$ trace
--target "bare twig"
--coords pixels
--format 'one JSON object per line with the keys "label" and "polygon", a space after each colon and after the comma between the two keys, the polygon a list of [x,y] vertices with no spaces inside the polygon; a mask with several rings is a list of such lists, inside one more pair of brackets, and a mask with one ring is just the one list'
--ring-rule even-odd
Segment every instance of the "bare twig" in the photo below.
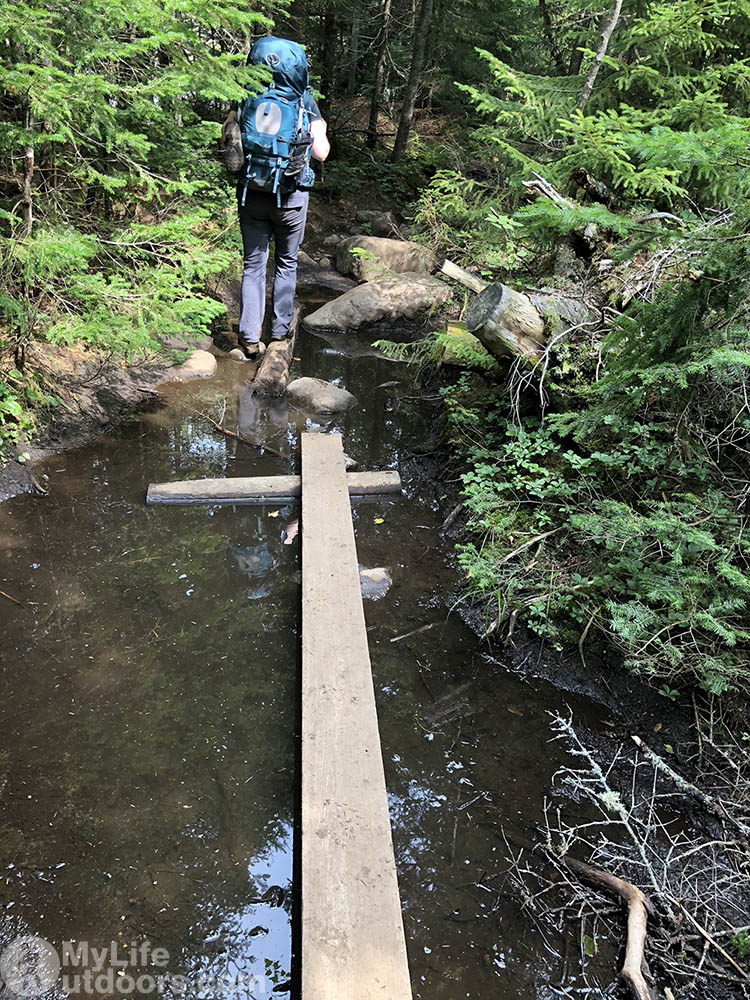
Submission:
{"label": "bare twig", "polygon": [[728,813],[719,800],[709,795],[674,771],[662,758],[653,751],[637,736],[633,735],[632,740],[638,746],[655,768],[667,776],[673,781],[680,791],[691,796],[701,802],[706,808],[710,812],[733,825],[746,837],[750,837],[750,826]]}

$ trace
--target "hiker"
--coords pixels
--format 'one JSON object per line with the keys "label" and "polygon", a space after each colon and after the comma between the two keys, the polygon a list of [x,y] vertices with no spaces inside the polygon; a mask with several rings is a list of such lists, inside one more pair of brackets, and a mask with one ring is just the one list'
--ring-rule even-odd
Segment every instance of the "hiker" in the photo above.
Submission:
{"label": "hiker", "polygon": [[261,95],[252,95],[230,113],[224,125],[225,159],[228,169],[238,173],[237,191],[239,220],[243,244],[243,269],[238,344],[248,360],[258,358],[266,349],[260,340],[265,309],[267,264],[270,236],[274,239],[275,252],[272,303],[271,337],[278,341],[289,335],[293,316],[298,251],[304,235],[310,188],[315,180],[309,158],[324,161],[330,152],[326,126],[309,87],[307,58],[301,46],[288,40],[268,35],[255,42],[248,57],[248,64],[268,66],[272,72],[272,85]]}

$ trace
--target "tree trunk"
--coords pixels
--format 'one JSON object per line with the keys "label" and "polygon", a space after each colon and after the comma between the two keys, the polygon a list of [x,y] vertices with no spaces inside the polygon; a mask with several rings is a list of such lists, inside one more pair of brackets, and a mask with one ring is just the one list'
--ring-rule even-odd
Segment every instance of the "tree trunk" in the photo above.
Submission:
{"label": "tree trunk", "polygon": [[555,34],[546,0],[539,0],[539,9],[544,29],[544,33],[550,49],[552,60],[559,75],[564,75],[566,70],[562,58]]}
{"label": "tree trunk", "polygon": [[575,41],[570,57],[568,69],[566,75],[571,76],[576,76],[580,73],[583,56],[583,52],[581,47],[583,43],[583,38],[579,35]]}
{"label": "tree trunk", "polygon": [[361,20],[359,14],[355,11],[352,18],[350,63],[347,84],[347,92],[349,96],[353,96],[356,90],[357,84],[357,73],[359,66],[359,45]]}
{"label": "tree trunk", "polygon": [[400,161],[405,151],[411,127],[416,98],[420,83],[424,62],[424,58],[432,16],[433,0],[422,0],[418,18],[415,25],[414,40],[409,77],[405,91],[398,130],[393,150],[392,159],[394,163]]}
{"label": "tree trunk", "polygon": [[321,80],[321,90],[323,94],[323,112],[329,109],[336,81],[336,49],[338,22],[336,6],[329,0],[323,21],[322,59]]}
{"label": "tree trunk", "polygon": [[25,238],[31,236],[33,225],[33,198],[32,187],[35,165],[35,158],[33,142],[34,120],[29,104],[28,98],[24,102],[24,125],[29,137],[24,152],[22,215],[23,220],[21,237]]}
{"label": "tree trunk", "polygon": [[577,104],[578,110],[584,111],[590,97],[611,37],[620,17],[623,0],[615,0],[612,10],[604,16],[601,23],[599,43],[593,60],[587,74],[586,79]]}
{"label": "tree trunk", "polygon": [[390,20],[391,0],[383,0],[380,29],[380,36],[370,112],[369,122],[366,143],[369,148],[374,148],[377,140],[377,133],[378,117],[384,82]]}
{"label": "tree trunk", "polygon": [[285,26],[280,33],[291,40],[299,42],[305,41],[307,19],[306,0],[292,0],[292,2],[285,20]]}
{"label": "tree trunk", "polygon": [[33,207],[32,184],[34,172],[34,149],[32,145],[28,145],[25,149],[24,154],[24,176],[22,210],[23,214],[23,226],[22,235],[24,238],[30,236],[32,232],[33,222]]}

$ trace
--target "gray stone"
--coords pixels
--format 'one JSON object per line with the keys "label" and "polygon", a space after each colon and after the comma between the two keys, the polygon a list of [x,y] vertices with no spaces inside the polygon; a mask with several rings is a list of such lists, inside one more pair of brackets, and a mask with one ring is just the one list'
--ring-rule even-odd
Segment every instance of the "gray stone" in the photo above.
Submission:
{"label": "gray stone", "polygon": [[401,236],[397,220],[393,213],[389,211],[377,215],[371,220],[370,225],[372,235],[376,237],[397,237],[399,240]]}
{"label": "gray stone", "polygon": [[326,301],[347,291],[356,286],[354,281],[327,267],[301,263],[297,271],[297,293],[309,300]]}
{"label": "gray stone", "polygon": [[217,369],[217,361],[215,356],[207,351],[201,350],[195,350],[186,361],[183,365],[177,368],[170,380],[180,381],[184,381],[196,378],[207,378],[213,376]]}
{"label": "gray stone", "polygon": [[352,471],[356,469],[358,465],[358,462],[346,454],[344,455],[345,467],[346,471]]}
{"label": "gray stone", "polygon": [[449,286],[435,277],[401,275],[359,285],[335,299],[325,304],[304,319],[304,326],[313,331],[325,331],[344,332],[384,323],[391,324],[406,320],[411,321],[421,320],[440,309],[449,299],[451,294]]}
{"label": "gray stone", "polygon": [[319,263],[321,268],[326,269],[330,269],[332,266],[332,261],[330,257],[326,256],[321,258]]}
{"label": "gray stone", "polygon": [[356,397],[347,391],[321,379],[310,377],[301,377],[291,382],[287,388],[287,398],[294,405],[308,411],[325,414],[343,412],[356,402]]}
{"label": "gray stone", "polygon": [[[336,249],[336,267],[340,273],[351,276],[360,281],[369,281],[384,277],[394,273],[412,273],[427,275],[436,267],[436,260],[433,254],[425,247],[419,244],[395,239],[389,239],[372,236],[356,236],[339,243]],[[361,250],[365,252],[365,256],[352,255],[352,250]]]}
{"label": "gray stone", "polygon": [[298,264],[308,266],[316,266],[316,261],[308,254],[303,250],[299,250],[297,256]]}
{"label": "gray stone", "polygon": [[332,233],[325,237],[323,241],[323,246],[328,247],[333,247],[339,244],[345,237],[340,234]]}
{"label": "gray stone", "polygon": [[383,567],[368,569],[360,569],[360,588],[363,599],[378,600],[385,596],[389,590],[392,584],[392,577],[389,569]]}

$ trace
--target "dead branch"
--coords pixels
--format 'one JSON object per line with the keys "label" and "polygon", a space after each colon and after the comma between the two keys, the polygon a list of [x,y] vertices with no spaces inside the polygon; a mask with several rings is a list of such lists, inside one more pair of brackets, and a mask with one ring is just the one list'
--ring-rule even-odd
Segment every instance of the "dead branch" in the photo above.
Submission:
{"label": "dead branch", "polygon": [[457,281],[472,291],[479,293],[487,287],[487,283],[454,263],[446,258],[441,267],[441,273],[452,279]]}
{"label": "dead branch", "polygon": [[243,437],[238,433],[227,428],[213,419],[210,415],[199,411],[197,415],[201,417],[210,423],[216,431],[221,433],[228,437],[232,438],[257,449],[270,452],[282,458],[289,458],[289,455],[281,452],[264,443],[255,442]]}
{"label": "dead branch", "polygon": [[606,54],[610,39],[620,17],[623,0],[615,0],[611,11],[603,17],[601,22],[599,43],[591,64],[588,70],[585,82],[578,100],[577,107],[580,112],[584,111],[590,97],[604,57]]}
{"label": "dead branch", "polygon": [[529,191],[539,196],[546,197],[562,207],[571,208],[577,207],[574,202],[560,194],[544,177],[534,171],[534,179],[522,182],[523,186]]}
{"label": "dead branch", "polygon": [[658,755],[653,751],[637,736],[633,735],[632,740],[645,755],[651,764],[659,771],[670,778],[681,792],[691,796],[701,802],[707,810],[719,818],[728,822],[734,826],[746,837],[750,837],[750,826],[728,813],[719,801],[706,793],[685,779],[675,771]]}
{"label": "dead branch", "polygon": [[625,955],[620,975],[629,988],[635,1000],[656,1000],[653,978],[650,973],[645,956],[648,916],[654,916],[654,907],[646,895],[635,885],[607,872],[571,858],[561,858],[562,863],[582,880],[597,889],[620,898],[627,909],[627,927]]}
{"label": "dead branch", "polygon": [[750,977],[742,968],[711,935],[692,915],[679,901],[670,896],[671,901],[689,921],[695,928],[708,944],[714,947],[745,981],[750,981]]}

